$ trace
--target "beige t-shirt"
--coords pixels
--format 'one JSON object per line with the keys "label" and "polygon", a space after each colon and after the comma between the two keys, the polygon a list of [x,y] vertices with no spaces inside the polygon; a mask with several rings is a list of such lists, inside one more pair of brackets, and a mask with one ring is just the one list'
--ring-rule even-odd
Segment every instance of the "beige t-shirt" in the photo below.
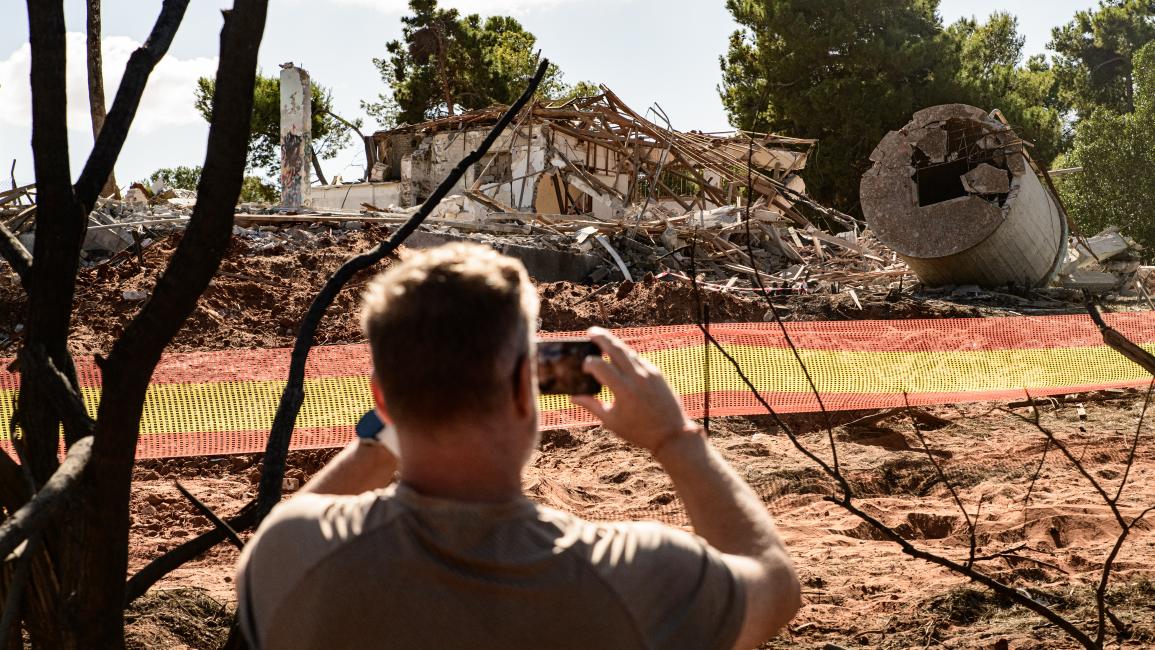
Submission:
{"label": "beige t-shirt", "polygon": [[744,619],[744,593],[717,551],[694,535],[655,523],[591,523],[522,498],[503,504],[476,504],[425,497],[402,485],[356,496],[299,495],[274,509],[243,553],[238,568],[237,588],[242,628],[254,650],[325,648],[413,648],[486,650],[520,648],[731,649]]}

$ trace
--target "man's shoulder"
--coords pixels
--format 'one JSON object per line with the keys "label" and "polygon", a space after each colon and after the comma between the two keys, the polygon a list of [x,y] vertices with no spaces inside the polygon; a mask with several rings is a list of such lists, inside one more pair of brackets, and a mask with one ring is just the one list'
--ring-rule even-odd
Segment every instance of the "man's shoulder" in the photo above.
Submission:
{"label": "man's shoulder", "polygon": [[333,495],[309,493],[301,493],[273,508],[261,527],[262,531],[277,527],[299,525],[304,522],[318,522],[339,519],[353,521],[366,520],[371,511],[387,501],[391,495],[390,490],[377,490],[355,495]]}
{"label": "man's shoulder", "polygon": [[573,540],[569,549],[601,583],[610,589],[633,620],[638,630],[657,647],[730,647],[744,617],[744,595],[741,585],[733,575],[720,552],[698,536],[684,530],[653,521],[591,522],[561,513],[559,520],[565,523],[567,533],[563,539]]}
{"label": "man's shoulder", "polygon": [[332,553],[369,530],[387,523],[390,517],[390,492],[383,490],[354,495],[329,495],[302,493],[275,507],[265,519],[242,555],[240,569],[255,563],[275,565],[276,572],[306,571]]}

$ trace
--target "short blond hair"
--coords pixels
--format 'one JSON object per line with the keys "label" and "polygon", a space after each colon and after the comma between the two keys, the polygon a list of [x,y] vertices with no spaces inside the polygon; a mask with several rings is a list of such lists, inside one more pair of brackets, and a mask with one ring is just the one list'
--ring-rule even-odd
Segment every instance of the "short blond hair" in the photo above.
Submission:
{"label": "short blond hair", "polygon": [[492,412],[505,399],[511,399],[517,362],[531,351],[538,310],[537,294],[521,262],[480,244],[455,243],[402,255],[403,260],[371,281],[363,297],[362,326],[370,345],[374,369],[392,419],[415,426],[436,421],[455,421]]}

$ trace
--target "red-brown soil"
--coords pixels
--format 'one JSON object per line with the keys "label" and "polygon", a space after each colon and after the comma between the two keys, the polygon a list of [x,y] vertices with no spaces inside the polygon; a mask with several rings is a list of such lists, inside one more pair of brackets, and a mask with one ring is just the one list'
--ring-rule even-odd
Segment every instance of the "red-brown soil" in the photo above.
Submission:
{"label": "red-brown soil", "polygon": [[[837,489],[767,417],[714,419],[710,440],[764,498],[784,534],[804,583],[804,608],[785,634],[765,647],[852,647],[1051,648],[1074,647],[1055,627],[937,567],[902,555],[897,547],[826,498]],[[1088,628],[1093,620],[1091,588],[1119,531],[1108,509],[1089,484],[1053,448],[1033,481],[1045,446],[1041,432],[1020,418],[1030,411],[999,403],[924,408],[945,422],[932,425],[925,438],[970,513],[980,507],[977,534],[979,565]],[[321,283],[349,254],[369,247],[384,233],[371,229],[350,233],[318,228],[319,242],[309,249],[260,249],[245,241],[234,242],[218,276],[171,348],[184,350],[289,346],[298,321]],[[857,414],[834,414],[833,435],[842,469],[860,496],[859,506],[923,548],[965,561],[969,536],[964,518],[904,416],[895,415],[871,424],[854,424]],[[689,525],[669,482],[656,463],[600,428],[547,432],[526,476],[526,492],[543,503],[595,519],[654,518],[676,525]],[[258,456],[143,461],[136,469],[133,491],[130,572],[211,525],[175,490],[177,480],[222,516],[232,515],[255,494]],[[233,604],[232,570],[238,552],[224,543],[165,579],[128,612],[130,647],[211,648],[223,644]],[[696,297],[688,286],[662,280],[602,288],[564,283],[541,285],[543,330],[573,330],[593,325],[644,326],[692,322]],[[1072,401],[1043,403],[1043,424],[1053,428],[1112,495],[1121,478],[1144,398],[1136,392],[1082,396],[1086,418]],[[175,236],[146,249],[142,259],[81,271],[72,349],[78,354],[104,353],[140,304],[124,299],[123,291],[147,291],[175,246]],[[1155,522],[1138,526],[1118,557],[1109,599],[1120,619],[1131,626],[1127,648],[1155,644]],[[843,295],[774,298],[789,318],[887,318],[988,315],[981,309],[902,296],[867,301],[862,311]],[[1120,503],[1128,516],[1155,503],[1155,443],[1147,426]],[[319,338],[321,344],[360,341],[355,309],[365,277],[359,277],[330,310]],[[744,294],[702,292],[715,322],[761,320],[766,316],[766,302]],[[0,357],[22,316],[20,291],[0,277]],[[789,417],[803,444],[829,460],[829,440],[818,416]],[[334,451],[291,453],[287,477],[306,481]]]}

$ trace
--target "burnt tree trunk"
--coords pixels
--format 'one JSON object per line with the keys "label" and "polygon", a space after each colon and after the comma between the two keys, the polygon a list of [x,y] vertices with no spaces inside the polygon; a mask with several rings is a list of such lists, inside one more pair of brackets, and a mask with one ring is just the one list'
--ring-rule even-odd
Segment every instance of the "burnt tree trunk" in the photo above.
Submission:
{"label": "burnt tree trunk", "polygon": [[[75,387],[75,371],[67,347],[79,254],[85,228],[86,215],[72,188],[68,151],[66,100],[65,25],[62,3],[30,0],[28,6],[31,52],[32,120],[32,141],[38,201],[24,345],[29,348],[42,346],[50,358]],[[60,416],[42,387],[33,382],[23,382],[18,397],[19,421],[23,433],[21,450],[38,484],[48,480],[58,463]]]}
{"label": "burnt tree trunk", "polygon": [[163,351],[189,315],[217,269],[231,238],[234,210],[240,191],[246,162],[258,50],[265,22],[267,0],[238,0],[225,17],[216,86],[213,115],[204,167],[198,189],[198,201],[186,232],[165,271],[158,280],[152,296],[113,347],[102,367],[102,400],[98,412],[93,453],[94,471],[85,476],[84,497],[69,514],[69,524],[83,544],[72,545],[61,578],[62,593],[69,594],[72,620],[80,632],[70,639],[72,648],[123,648],[123,619],[131,479],[145,395],[155,366]]}
{"label": "burnt tree trunk", "polygon": [[[86,0],[87,10],[87,68],[89,103],[94,141],[98,137],[106,118],[106,111],[103,78],[102,49],[101,0]],[[114,196],[120,197],[114,173],[110,173],[99,195],[106,197]]]}
{"label": "burnt tree trunk", "polygon": [[[32,581],[35,588],[53,594],[54,614],[26,621],[34,646],[58,648],[123,648],[123,608],[127,562],[131,476],[146,390],[161,353],[189,315],[217,269],[230,239],[234,208],[240,192],[247,152],[257,54],[264,27],[268,0],[237,0],[234,9],[225,13],[215,103],[223,109],[214,113],[197,205],[182,241],[148,301],[101,363],[103,378],[102,398],[94,433],[91,462],[95,470],[81,476],[53,524],[40,530],[51,566],[48,579]],[[65,93],[65,24],[61,0],[27,0],[32,55],[33,145],[39,200],[33,262],[27,287],[29,295],[17,419],[22,432],[18,448],[36,483],[42,486],[58,467],[59,431],[63,425],[66,443],[74,444],[91,424],[86,418],[66,417],[58,406],[62,387],[79,401],[75,371],[67,346],[80,249],[86,229],[86,216],[110,175],[133,120],[150,73],[167,51],[190,0],[166,0],[146,44],[132,54],[114,101],[96,138],[96,143],[75,186],[70,182]],[[0,462],[0,486],[14,483],[11,468]],[[44,380],[41,365],[59,370],[55,383]],[[14,487],[4,490],[7,500],[20,499]]]}

